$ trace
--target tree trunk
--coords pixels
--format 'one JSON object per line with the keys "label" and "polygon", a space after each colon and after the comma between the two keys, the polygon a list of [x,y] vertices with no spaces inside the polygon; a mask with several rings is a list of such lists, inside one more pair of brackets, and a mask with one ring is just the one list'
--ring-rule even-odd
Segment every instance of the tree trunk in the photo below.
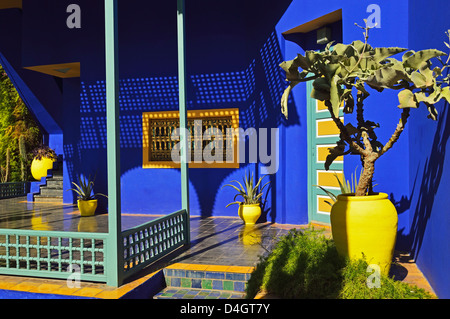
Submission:
{"label": "tree trunk", "polygon": [[359,181],[355,192],[355,196],[365,196],[368,188],[372,185],[371,184],[373,178],[375,165],[374,165],[377,158],[373,153],[372,156],[365,157],[364,160],[364,165],[362,174]]}

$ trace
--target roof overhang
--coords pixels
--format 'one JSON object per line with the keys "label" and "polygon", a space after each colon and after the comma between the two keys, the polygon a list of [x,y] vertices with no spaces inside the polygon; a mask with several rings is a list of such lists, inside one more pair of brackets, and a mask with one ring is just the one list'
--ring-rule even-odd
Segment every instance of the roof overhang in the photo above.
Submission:
{"label": "roof overhang", "polygon": [[61,78],[73,78],[80,77],[80,62],[75,62],[73,63],[54,64],[48,65],[41,65],[37,66],[25,67],[23,68],[30,70],[46,74]]}
{"label": "roof overhang", "polygon": [[0,0],[0,9],[8,9],[17,8],[22,9],[22,0]]}
{"label": "roof overhang", "polygon": [[303,24],[293,28],[287,31],[283,32],[283,35],[286,35],[296,33],[306,33],[315,30],[332,23],[342,20],[342,9],[338,9],[340,10],[337,10],[322,16],[318,18],[307,22]]}

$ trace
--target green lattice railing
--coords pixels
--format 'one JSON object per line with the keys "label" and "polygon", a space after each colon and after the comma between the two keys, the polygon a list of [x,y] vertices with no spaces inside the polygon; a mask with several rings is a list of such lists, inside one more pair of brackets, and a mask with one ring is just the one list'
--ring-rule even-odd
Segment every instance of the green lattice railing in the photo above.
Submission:
{"label": "green lattice railing", "polygon": [[33,230],[5,229],[0,229],[0,273],[25,276],[46,277],[52,278],[67,279],[71,273],[70,270],[76,270],[80,275],[79,279],[81,280],[105,282],[107,277],[105,264],[106,256],[106,246],[108,234],[94,233],[41,231]]}
{"label": "green lattice railing", "polygon": [[108,282],[108,267],[119,267],[124,279],[187,243],[187,232],[189,231],[187,214],[185,210],[176,212],[122,232],[124,266],[120,267],[112,258],[108,258],[107,244],[109,239],[109,234],[102,233],[47,231],[12,229],[0,229],[0,274],[66,279],[75,271],[79,274],[79,279],[83,281]]}
{"label": "green lattice railing", "polygon": [[124,266],[123,270],[126,278],[131,275],[187,243],[187,237],[186,233],[189,229],[186,224],[188,222],[187,218],[187,214],[185,210],[180,211],[170,214],[123,232],[122,236],[124,244]]}
{"label": "green lattice railing", "polygon": [[26,196],[28,192],[29,188],[29,182],[12,182],[10,183],[0,183],[0,199],[3,199],[17,197]]}

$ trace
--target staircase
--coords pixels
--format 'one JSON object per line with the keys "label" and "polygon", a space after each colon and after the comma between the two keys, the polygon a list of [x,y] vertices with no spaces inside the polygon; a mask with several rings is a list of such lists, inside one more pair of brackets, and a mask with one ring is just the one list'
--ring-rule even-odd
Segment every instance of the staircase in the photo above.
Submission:
{"label": "staircase", "polygon": [[63,203],[63,175],[62,162],[59,158],[58,161],[53,164],[53,169],[48,171],[47,176],[41,179],[41,181],[31,183],[30,193],[28,193],[27,197],[28,201],[33,201],[37,203],[49,202],[58,203]]}
{"label": "staircase", "polygon": [[63,178],[62,171],[57,171],[53,171],[53,176],[46,178],[46,185],[40,185],[40,193],[35,195],[34,196],[34,202],[58,202],[63,203]]}
{"label": "staircase", "polygon": [[244,299],[246,285],[251,273],[252,267],[222,266],[194,265],[188,264],[175,264],[168,267],[163,270],[166,286],[163,290],[156,294],[153,298],[156,299]]}

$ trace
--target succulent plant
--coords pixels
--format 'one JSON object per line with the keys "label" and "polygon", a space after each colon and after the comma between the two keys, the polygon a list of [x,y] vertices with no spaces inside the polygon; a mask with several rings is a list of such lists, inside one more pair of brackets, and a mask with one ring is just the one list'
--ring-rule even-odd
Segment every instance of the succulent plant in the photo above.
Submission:
{"label": "succulent plant", "polygon": [[[281,63],[280,67],[285,71],[288,84],[281,99],[281,112],[288,118],[288,98],[292,89],[301,82],[312,81],[311,97],[324,102],[329,111],[331,118],[340,130],[340,139],[333,148],[329,148],[329,154],[326,159],[325,167],[326,171],[337,157],[349,154],[360,155],[363,168],[363,172],[355,192],[358,197],[372,192],[372,180],[374,172],[374,165],[377,159],[388,151],[398,140],[407,122],[411,108],[418,108],[420,104],[426,105],[429,113],[428,118],[436,120],[438,115],[434,105],[442,100],[450,102],[449,75],[443,72],[449,65],[450,56],[445,63],[441,57],[448,54],[435,49],[422,50],[417,52],[397,47],[373,47],[367,43],[370,27],[359,27],[364,30],[364,41],[357,40],[348,45],[328,43],[323,52],[306,51],[304,55],[299,54],[292,60]],[[399,122],[393,134],[384,145],[376,139],[375,129],[380,127],[380,124],[364,119],[364,101],[370,95],[369,88],[381,92],[387,89],[398,91],[398,108],[402,110]],[[339,108],[343,105],[343,113],[353,113],[356,107],[357,125],[349,123],[344,125],[339,118]],[[435,57],[440,66],[435,66],[430,62]],[[403,52],[401,60],[392,57]],[[450,38],[450,30],[445,34]],[[446,46],[450,48],[449,44],[445,42]]]}
{"label": "succulent plant", "polygon": [[95,178],[95,176],[92,180],[90,174],[87,180],[84,176],[83,179],[79,174],[78,177],[78,184],[74,182],[71,183],[77,188],[68,189],[68,190],[72,190],[76,193],[78,194],[78,199],[87,201],[95,199],[98,195],[102,196],[107,197],[106,195],[99,193],[97,193],[93,194],[93,189]]}
{"label": "succulent plant", "polygon": [[[239,189],[237,186],[231,184],[227,184],[222,187],[228,186],[234,188],[238,192],[235,196],[233,202],[229,203],[226,207],[227,207],[233,204],[246,205],[256,204],[260,204],[262,200],[263,192],[264,188],[270,183],[270,181],[261,186],[262,181],[266,175],[259,178],[257,183],[255,184],[253,173],[248,172],[244,176],[243,180],[245,187],[239,182],[234,180],[230,182],[235,182],[239,185]],[[240,195],[243,199],[243,201],[236,201],[236,198]]]}

